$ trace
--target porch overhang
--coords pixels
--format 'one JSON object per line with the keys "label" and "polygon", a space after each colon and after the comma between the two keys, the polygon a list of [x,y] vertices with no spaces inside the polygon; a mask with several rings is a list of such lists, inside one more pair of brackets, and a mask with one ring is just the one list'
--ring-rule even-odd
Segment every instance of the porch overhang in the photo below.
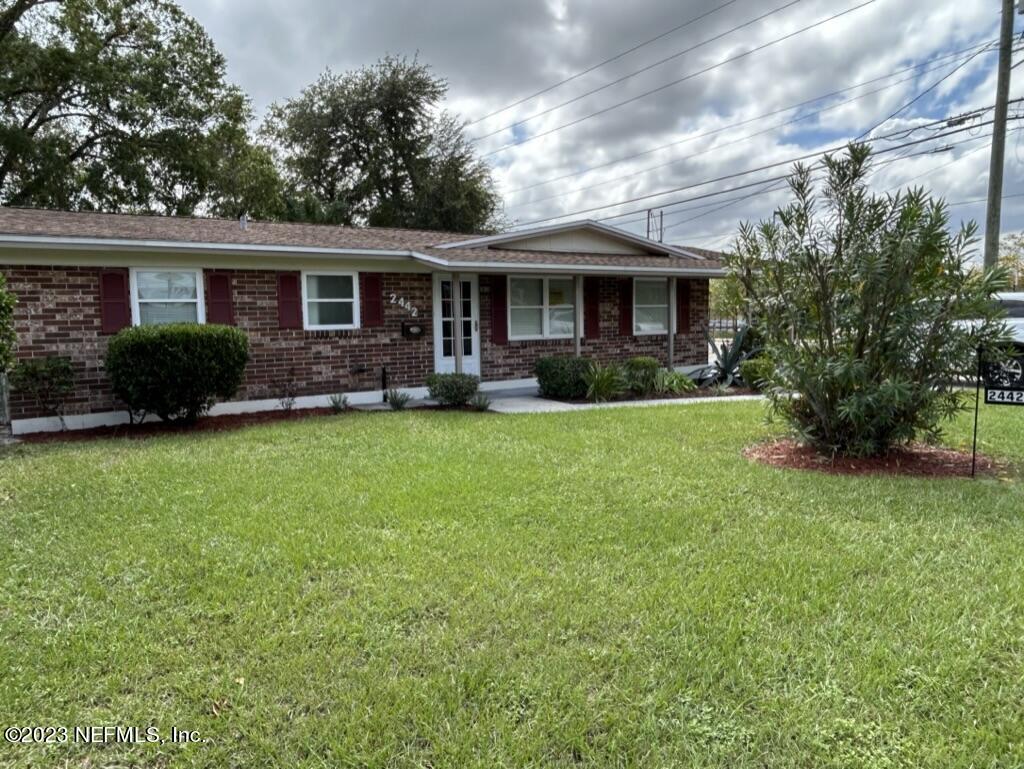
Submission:
{"label": "porch overhang", "polygon": [[544,263],[532,262],[469,260],[446,259],[417,252],[411,252],[412,258],[435,269],[447,271],[455,271],[486,274],[553,274],[618,275],[622,276],[639,275],[657,277],[722,278],[727,274],[726,268],[710,267],[693,267],[641,266],[625,264],[585,264],[561,263],[556,260]]}

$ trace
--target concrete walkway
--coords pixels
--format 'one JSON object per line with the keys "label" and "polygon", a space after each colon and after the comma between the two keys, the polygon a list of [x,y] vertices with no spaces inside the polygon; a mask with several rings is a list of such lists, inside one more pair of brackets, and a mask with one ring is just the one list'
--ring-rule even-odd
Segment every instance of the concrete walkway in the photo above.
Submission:
{"label": "concrete walkway", "polygon": [[541,398],[535,387],[507,391],[501,390],[488,393],[491,400],[491,411],[506,414],[563,412],[599,409],[633,407],[644,407],[664,405],[683,405],[718,402],[757,400],[764,398],[760,395],[677,398],[630,401],[620,401],[605,403],[569,403]]}

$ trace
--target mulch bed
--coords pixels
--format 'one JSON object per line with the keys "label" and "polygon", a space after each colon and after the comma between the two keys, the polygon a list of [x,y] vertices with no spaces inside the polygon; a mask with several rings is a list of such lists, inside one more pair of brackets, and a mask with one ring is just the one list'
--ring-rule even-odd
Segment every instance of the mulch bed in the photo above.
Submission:
{"label": "mulch bed", "polygon": [[[919,444],[893,449],[884,457],[866,458],[827,457],[816,452],[813,448],[799,444],[789,438],[755,445],[744,450],[744,456],[751,460],[775,467],[803,470],[810,470],[839,475],[862,475],[883,474],[925,477],[970,477],[972,457],[970,452]],[[997,462],[982,454],[977,455],[977,475],[991,475],[1004,468]]]}
{"label": "mulch bed", "polygon": [[[712,388],[700,389],[680,394],[657,394],[653,393],[647,396],[638,396],[632,395],[615,399],[613,403],[655,400],[683,400],[687,399],[744,396],[759,395],[758,391],[748,388],[733,387],[721,392],[716,391]],[[567,399],[545,398],[549,400],[555,400],[561,402],[575,404],[586,404],[591,402],[586,399]]]}
{"label": "mulch bed", "polygon": [[97,427],[88,429],[20,434],[16,438],[27,443],[42,443],[93,440],[103,438],[122,438],[141,439],[162,435],[201,432],[220,432],[248,426],[283,421],[292,421],[314,416],[322,416],[334,413],[330,408],[293,409],[289,412],[279,410],[203,417],[191,425],[180,425],[158,421]]}

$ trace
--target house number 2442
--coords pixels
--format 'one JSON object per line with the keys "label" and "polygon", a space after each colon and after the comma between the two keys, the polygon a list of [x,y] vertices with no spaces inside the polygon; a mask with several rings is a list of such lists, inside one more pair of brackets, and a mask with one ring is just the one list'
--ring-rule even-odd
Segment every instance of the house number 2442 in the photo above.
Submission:
{"label": "house number 2442", "polygon": [[418,308],[413,305],[404,297],[399,297],[394,293],[389,294],[389,300],[390,304],[397,305],[409,312],[412,317],[418,317]]}

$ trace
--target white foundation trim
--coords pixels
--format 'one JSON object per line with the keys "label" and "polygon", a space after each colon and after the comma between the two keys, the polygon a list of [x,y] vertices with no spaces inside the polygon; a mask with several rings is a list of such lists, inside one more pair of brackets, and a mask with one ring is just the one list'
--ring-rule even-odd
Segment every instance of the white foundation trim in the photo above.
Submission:
{"label": "white foundation trim", "polygon": [[[125,424],[129,422],[127,411],[115,411],[66,415],[64,421],[67,430],[77,430]],[[209,411],[210,416],[231,415],[282,410],[280,401],[275,398],[257,400],[235,401],[217,403]],[[12,420],[12,434],[18,435],[40,432],[56,432],[62,429],[60,420],[55,416]],[[480,391],[489,391],[536,386],[536,378],[519,379],[480,383]],[[382,390],[344,393],[352,406],[382,403],[384,394]],[[294,408],[299,409],[329,407],[333,393],[319,395],[301,396],[295,398]],[[429,396],[426,387],[400,388],[415,399],[425,399]],[[157,417],[150,415],[146,421],[159,421]]]}

